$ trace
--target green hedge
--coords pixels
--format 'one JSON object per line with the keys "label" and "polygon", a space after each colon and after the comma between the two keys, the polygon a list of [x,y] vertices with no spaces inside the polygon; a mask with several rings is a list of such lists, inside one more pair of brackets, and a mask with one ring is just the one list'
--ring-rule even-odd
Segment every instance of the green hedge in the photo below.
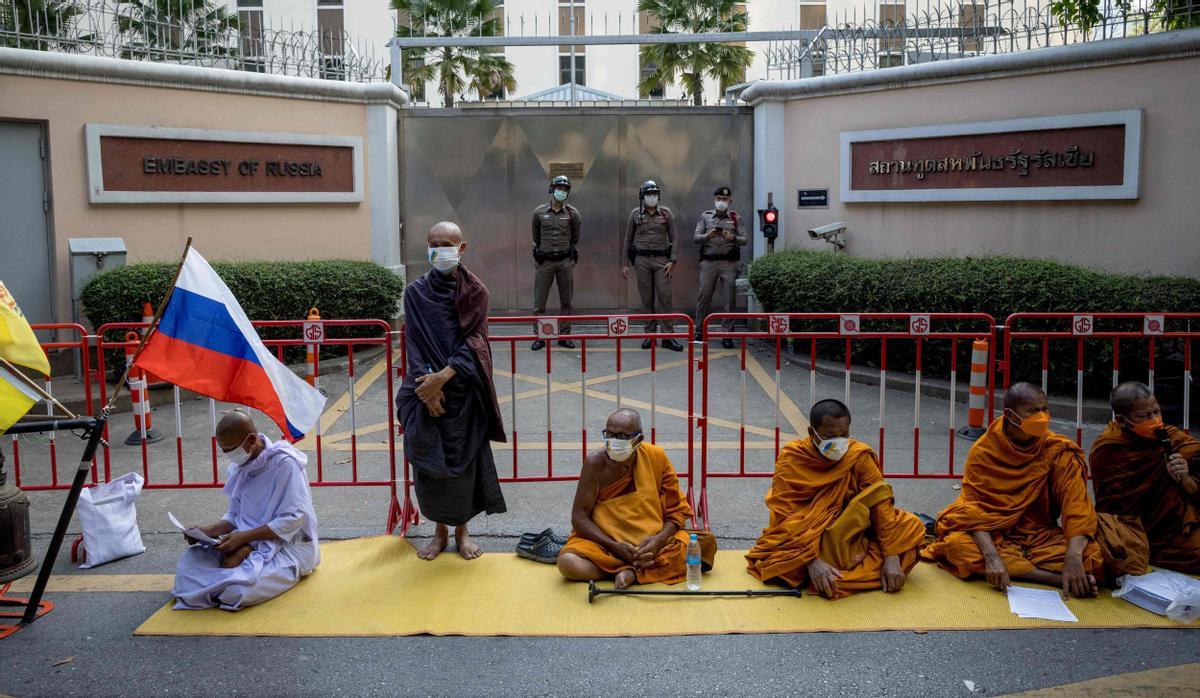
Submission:
{"label": "green hedge", "polygon": [[[229,287],[251,320],[292,320],[305,318],[311,306],[319,307],[322,319],[380,319],[389,321],[399,313],[404,281],[388,270],[372,262],[343,260],[322,260],[297,262],[213,262],[212,266]],[[176,264],[145,263],[126,266],[97,275],[81,292],[82,310],[96,328],[106,323],[140,321],[142,303],[148,301],[157,307],[173,277]],[[377,330],[366,328],[360,330],[328,328],[329,337],[347,337],[377,334]],[[296,329],[269,329],[261,333],[266,338],[298,337]],[[287,361],[303,360],[303,347],[286,351]],[[337,353],[335,348],[322,349],[322,355]]]}
{"label": "green hedge", "polygon": [[[1200,280],[1181,277],[1160,277],[1114,274],[1046,260],[998,256],[955,258],[869,259],[818,251],[784,251],[757,259],[749,269],[749,279],[758,301],[770,312],[983,312],[1002,323],[1013,312],[1200,312]],[[1092,395],[1107,395],[1111,382],[1112,340],[1087,340],[1086,352],[1085,391]],[[1071,393],[1075,385],[1076,350],[1074,342],[1057,340],[1050,342],[1050,375],[1053,388]],[[1040,381],[1040,342],[1014,342],[1013,379]],[[1182,376],[1182,341],[1160,341],[1156,350],[1157,377],[1170,381]],[[1122,379],[1145,379],[1147,360],[1146,341],[1121,341]],[[948,342],[928,342],[924,359],[926,375],[945,375],[949,362]],[[912,370],[913,342],[893,342],[889,347],[889,369]],[[853,360],[873,366],[879,361],[877,342],[856,342]],[[843,342],[820,342],[817,355],[844,359]],[[964,377],[969,369],[969,346],[960,347],[959,365]]]}

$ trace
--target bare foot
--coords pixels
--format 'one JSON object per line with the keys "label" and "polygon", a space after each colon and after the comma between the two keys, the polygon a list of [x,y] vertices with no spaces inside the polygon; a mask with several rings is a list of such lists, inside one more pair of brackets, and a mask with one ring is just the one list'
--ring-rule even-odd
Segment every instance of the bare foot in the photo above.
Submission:
{"label": "bare foot", "polygon": [[625,589],[632,585],[636,580],[636,575],[634,571],[629,569],[619,571],[617,574],[614,581],[614,589]]}
{"label": "bare foot", "polygon": [[471,540],[469,533],[465,525],[456,528],[455,533],[455,539],[457,548],[460,556],[467,560],[473,560],[479,557],[483,554],[483,550]]}
{"label": "bare foot", "polygon": [[238,567],[252,552],[252,547],[249,545],[245,545],[230,554],[223,556],[221,563],[221,567],[230,569]]}
{"label": "bare foot", "polygon": [[429,543],[418,550],[418,558],[429,561],[435,559],[439,554],[445,550],[448,545],[448,530],[443,524],[438,524],[433,537]]}

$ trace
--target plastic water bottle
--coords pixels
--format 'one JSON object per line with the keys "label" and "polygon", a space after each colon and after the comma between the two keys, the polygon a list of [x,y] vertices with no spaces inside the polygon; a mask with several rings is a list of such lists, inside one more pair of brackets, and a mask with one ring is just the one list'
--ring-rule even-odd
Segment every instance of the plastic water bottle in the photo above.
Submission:
{"label": "plastic water bottle", "polygon": [[687,571],[686,586],[688,590],[697,591],[701,589],[701,557],[700,546],[696,534],[691,534],[687,549]]}

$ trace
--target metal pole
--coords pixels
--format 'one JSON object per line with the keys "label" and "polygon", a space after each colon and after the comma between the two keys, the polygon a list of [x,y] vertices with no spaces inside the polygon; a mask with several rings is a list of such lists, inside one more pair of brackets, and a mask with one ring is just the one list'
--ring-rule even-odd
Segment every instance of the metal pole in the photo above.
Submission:
{"label": "metal pole", "polygon": [[[576,46],[573,42],[570,46],[570,106],[573,107],[577,106],[576,84]],[[569,24],[570,34],[573,40],[576,33],[575,20],[575,0],[570,0],[569,7]]]}
{"label": "metal pole", "polygon": [[601,588],[597,586],[595,581],[589,581],[588,594],[588,602],[593,603],[596,596],[607,594],[613,595],[670,596],[726,596],[743,597],[766,596],[782,596],[798,598],[802,597],[801,589],[779,590],[715,590],[711,591],[697,590],[652,590]]}

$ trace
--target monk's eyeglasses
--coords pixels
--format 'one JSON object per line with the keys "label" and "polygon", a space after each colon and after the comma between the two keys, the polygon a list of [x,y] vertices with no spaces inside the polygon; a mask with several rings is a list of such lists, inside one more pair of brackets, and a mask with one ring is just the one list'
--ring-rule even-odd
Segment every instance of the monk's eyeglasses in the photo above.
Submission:
{"label": "monk's eyeglasses", "polygon": [[608,430],[604,430],[601,435],[606,439],[632,440],[642,435],[641,431],[626,434],[621,432],[613,432]]}

